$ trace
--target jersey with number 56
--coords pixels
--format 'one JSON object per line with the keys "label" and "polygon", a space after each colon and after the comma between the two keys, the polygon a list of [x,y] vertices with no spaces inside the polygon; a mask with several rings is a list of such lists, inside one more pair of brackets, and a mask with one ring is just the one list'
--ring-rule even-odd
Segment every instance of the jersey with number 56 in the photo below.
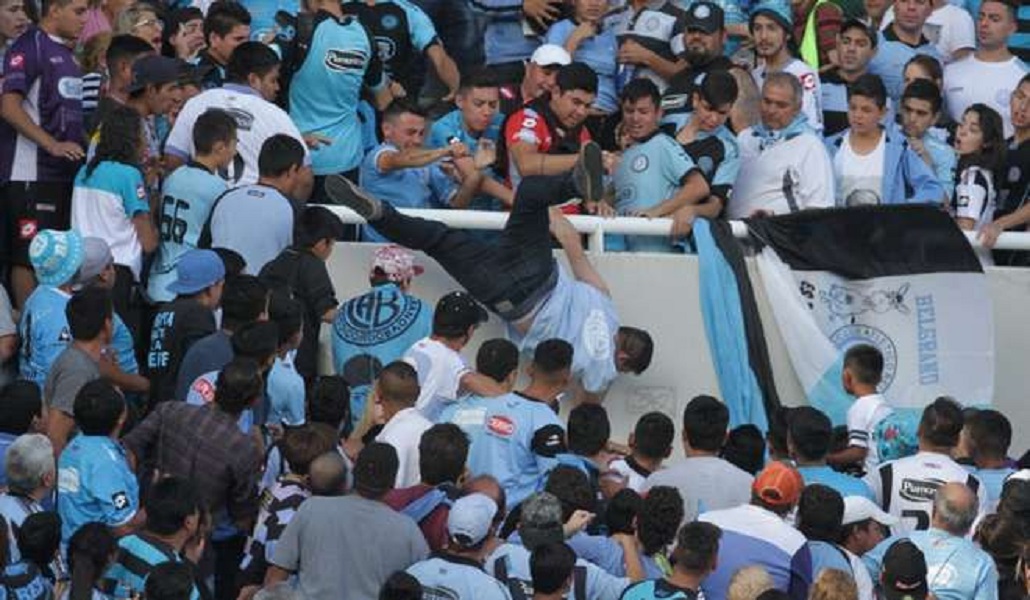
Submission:
{"label": "jersey with number 56", "polygon": [[892,528],[892,533],[896,535],[929,529],[933,506],[933,500],[938,488],[948,483],[954,482],[966,484],[979,498],[979,513],[983,513],[987,502],[986,491],[978,478],[946,455],[932,452],[920,452],[915,455],[881,464],[877,470],[867,474],[866,480],[884,511],[901,519],[900,523]]}

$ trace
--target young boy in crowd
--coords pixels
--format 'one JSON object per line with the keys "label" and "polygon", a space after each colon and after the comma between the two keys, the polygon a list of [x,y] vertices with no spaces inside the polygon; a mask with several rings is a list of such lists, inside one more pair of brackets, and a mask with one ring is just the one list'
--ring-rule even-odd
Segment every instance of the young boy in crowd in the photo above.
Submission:
{"label": "young boy in crowd", "polygon": [[674,432],[674,425],[671,419],[663,413],[655,411],[643,415],[637,422],[629,440],[629,445],[632,451],[630,455],[613,461],[609,464],[609,468],[626,478],[628,488],[640,492],[647,477],[661,468],[663,461],[671,455]]}
{"label": "young boy in crowd", "polygon": [[827,456],[827,463],[833,466],[848,465],[854,463],[862,463],[866,472],[872,472],[880,462],[877,444],[874,434],[879,423],[893,412],[886,400],[876,389],[881,380],[884,364],[884,357],[878,349],[869,345],[862,344],[851,347],[845,354],[843,366],[842,384],[845,391],[856,399],[847,412],[847,422],[849,437],[849,446],[845,449]]}
{"label": "young boy in crowd", "polygon": [[310,206],[303,211],[295,236],[295,243],[281,252],[278,256],[262,268],[259,277],[270,289],[285,289],[304,305],[303,332],[294,363],[296,370],[309,383],[317,374],[318,337],[321,323],[332,323],[335,318],[338,301],[325,263],[331,254],[336,240],[344,239],[345,229],[341,219],[322,206]]}

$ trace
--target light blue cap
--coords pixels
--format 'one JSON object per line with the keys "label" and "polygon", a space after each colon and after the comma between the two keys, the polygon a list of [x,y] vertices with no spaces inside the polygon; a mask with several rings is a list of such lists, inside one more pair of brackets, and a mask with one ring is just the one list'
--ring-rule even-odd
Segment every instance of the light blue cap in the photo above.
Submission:
{"label": "light blue cap", "polygon": [[750,12],[750,23],[753,24],[755,17],[761,14],[774,19],[784,28],[790,37],[793,33],[793,16],[790,3],[783,0],[762,0],[753,6]]}
{"label": "light blue cap", "polygon": [[82,236],[75,230],[62,231],[47,229],[38,232],[31,242],[29,249],[29,258],[35,272],[38,282],[43,285],[54,286],[63,285],[71,281],[82,264],[84,257],[84,245]]}

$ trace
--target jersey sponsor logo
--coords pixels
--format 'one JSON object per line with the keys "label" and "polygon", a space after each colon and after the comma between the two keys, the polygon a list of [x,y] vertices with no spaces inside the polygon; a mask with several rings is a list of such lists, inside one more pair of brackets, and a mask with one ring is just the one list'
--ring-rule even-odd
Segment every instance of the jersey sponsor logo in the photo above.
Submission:
{"label": "jersey sponsor logo", "polygon": [[8,62],[9,67],[15,69],[19,69],[24,67],[25,59],[24,55],[20,53],[14,53],[10,58]]}
{"label": "jersey sponsor logo", "polygon": [[816,77],[814,73],[805,73],[799,76],[799,80],[802,86],[805,91],[811,91],[815,89],[816,85]]}
{"label": "jersey sponsor logo", "polygon": [[82,80],[78,77],[61,77],[58,81],[57,87],[58,91],[62,98],[74,100],[81,100],[82,96]]}
{"label": "jersey sponsor logo", "polygon": [[603,311],[599,309],[593,309],[586,318],[581,333],[583,344],[587,354],[593,360],[611,359],[612,353],[612,337]]}
{"label": "jersey sponsor logo", "polygon": [[639,173],[644,171],[648,168],[649,164],[649,159],[644,155],[639,155],[632,161],[631,166],[632,171]]}
{"label": "jersey sponsor logo", "polygon": [[661,101],[661,107],[663,111],[679,109],[686,107],[690,98],[688,94],[682,93],[684,94],[670,94],[663,97]]}
{"label": "jersey sponsor logo", "polygon": [[451,419],[451,423],[463,428],[468,427],[482,427],[486,418],[486,408],[474,408],[472,409],[461,409],[457,410]]}
{"label": "jersey sponsor logo", "polygon": [[455,591],[446,587],[424,586],[422,588],[422,598],[425,600],[460,600],[461,596]]}
{"label": "jersey sponsor logo", "polygon": [[204,403],[210,403],[214,401],[216,388],[212,383],[205,378],[201,377],[196,380],[191,387],[192,391],[197,393],[200,396]]}
{"label": "jersey sponsor logo", "polygon": [[17,227],[19,238],[23,241],[27,241],[33,239],[38,231],[38,221],[35,219],[27,219],[23,218],[18,220]]}
{"label": "jersey sponsor logo", "polygon": [[357,50],[329,49],[326,54],[324,64],[328,69],[339,72],[344,72],[348,70],[364,70],[367,62],[367,56],[363,51]]}
{"label": "jersey sponsor logo", "polygon": [[902,499],[914,502],[932,502],[936,494],[939,487],[943,485],[943,481],[933,479],[921,480],[904,478],[899,489],[899,494]]}
{"label": "jersey sponsor logo", "polygon": [[385,63],[394,59],[397,54],[397,46],[395,41],[389,37],[385,36],[376,36],[375,40],[377,48],[377,52],[381,60]]}
{"label": "jersey sponsor logo", "polygon": [[487,420],[487,430],[500,437],[510,437],[515,433],[516,427],[514,422],[509,417],[501,415],[494,415]]}
{"label": "jersey sponsor logo", "polygon": [[112,494],[112,503],[117,510],[123,510],[129,506],[129,498],[125,491],[120,491]]}
{"label": "jersey sponsor logo", "polygon": [[64,468],[58,470],[58,491],[62,493],[68,493],[73,494],[79,492],[81,487],[81,482],[78,470],[74,468]]}
{"label": "jersey sponsor logo", "polygon": [[374,346],[388,342],[406,333],[417,320],[422,308],[421,301],[406,297],[399,293],[389,294],[371,293],[346,303],[334,326],[334,333],[345,342],[357,346]]}
{"label": "jersey sponsor logo", "polygon": [[250,131],[253,127],[255,120],[255,116],[248,111],[238,107],[225,107],[216,109],[213,108],[208,110],[223,110],[227,112],[233,117],[236,122],[238,130]]}

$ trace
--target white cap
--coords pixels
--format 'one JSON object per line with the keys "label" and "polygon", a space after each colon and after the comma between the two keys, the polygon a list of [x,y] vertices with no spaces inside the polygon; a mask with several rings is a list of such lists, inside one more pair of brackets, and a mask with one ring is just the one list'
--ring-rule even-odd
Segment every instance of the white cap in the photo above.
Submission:
{"label": "white cap", "polygon": [[870,519],[872,519],[884,526],[892,526],[898,523],[899,519],[883,511],[873,502],[866,497],[858,496],[848,496],[844,498],[844,508],[843,525],[861,522]]}
{"label": "white cap", "polygon": [[571,57],[567,51],[562,47],[554,44],[543,44],[534,51],[530,58],[530,62],[545,67],[558,65],[562,67],[571,63]]}
{"label": "white cap", "polygon": [[474,493],[457,499],[450,509],[447,523],[448,531],[451,537],[457,540],[460,536],[462,544],[466,547],[475,546],[488,536],[498,509],[496,502],[484,494],[480,493]]}

